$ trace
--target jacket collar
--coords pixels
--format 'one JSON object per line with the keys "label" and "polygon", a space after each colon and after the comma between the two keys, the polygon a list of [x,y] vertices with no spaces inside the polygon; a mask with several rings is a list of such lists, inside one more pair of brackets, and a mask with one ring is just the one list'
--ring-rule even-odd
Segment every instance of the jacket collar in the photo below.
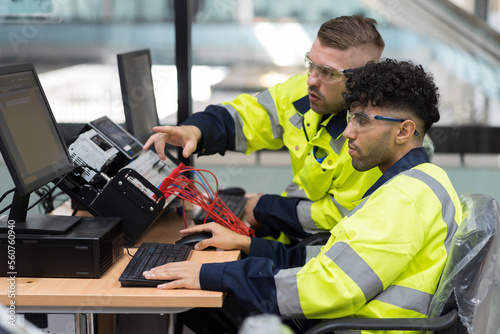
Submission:
{"label": "jacket collar", "polygon": [[336,139],[343,134],[344,131],[347,126],[347,115],[346,117],[347,112],[348,111],[344,110],[332,116],[328,122],[326,126],[326,129],[332,138]]}
{"label": "jacket collar", "polygon": [[363,197],[364,198],[370,195],[382,185],[389,180],[395,176],[405,171],[423,163],[429,163],[430,161],[426,151],[423,147],[413,149],[388,169],[366,192]]}
{"label": "jacket collar", "polygon": [[310,104],[309,95],[307,95],[297,100],[292,103],[296,110],[302,115],[303,115],[306,113],[310,110]]}
{"label": "jacket collar", "polygon": [[[347,126],[347,120],[346,115],[347,111],[343,111],[339,113],[332,116],[325,127],[327,131],[333,138],[337,139],[344,131]],[[310,105],[309,95],[307,95],[293,102],[293,105],[300,115],[304,115],[311,110]]]}

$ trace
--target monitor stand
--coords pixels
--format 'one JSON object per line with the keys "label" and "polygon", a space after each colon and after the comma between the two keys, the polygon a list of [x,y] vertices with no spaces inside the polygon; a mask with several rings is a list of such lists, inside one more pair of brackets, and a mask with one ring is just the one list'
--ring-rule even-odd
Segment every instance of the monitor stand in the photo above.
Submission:
{"label": "monitor stand", "polygon": [[67,232],[80,221],[82,217],[72,216],[65,216],[34,214],[28,214],[24,222],[16,222],[13,220],[9,220],[7,215],[0,217],[0,233],[6,233],[13,228],[15,233],[24,234],[64,234]]}

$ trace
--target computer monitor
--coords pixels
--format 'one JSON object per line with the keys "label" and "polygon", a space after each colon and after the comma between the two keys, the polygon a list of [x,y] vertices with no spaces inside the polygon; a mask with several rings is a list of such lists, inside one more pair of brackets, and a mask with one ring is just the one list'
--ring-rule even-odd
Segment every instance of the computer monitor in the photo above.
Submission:
{"label": "computer monitor", "polygon": [[149,48],[117,55],[118,66],[122,96],[126,122],[126,129],[143,144],[152,133],[152,127],[159,125],[159,120],[156,107],[151,68],[151,57]]}
{"label": "computer monitor", "polygon": [[36,215],[27,215],[30,193],[42,186],[61,177],[74,169],[71,158],[63,141],[33,65],[29,64],[0,67],[0,150],[16,187],[8,217],[4,216],[0,218],[0,229],[4,231],[15,222],[16,233],[64,233],[81,218],[68,216]]}

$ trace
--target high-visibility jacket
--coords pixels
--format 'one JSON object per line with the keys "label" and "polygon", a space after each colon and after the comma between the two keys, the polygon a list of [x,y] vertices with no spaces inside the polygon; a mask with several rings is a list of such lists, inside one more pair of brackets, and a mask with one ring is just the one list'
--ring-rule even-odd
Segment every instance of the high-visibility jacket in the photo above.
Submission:
{"label": "high-visibility jacket", "polygon": [[265,195],[259,201],[254,211],[257,220],[289,235],[303,237],[320,230],[327,231],[343,218],[345,214],[354,208],[356,202],[381,175],[380,170],[376,168],[366,172],[358,172],[352,166],[346,141],[342,134],[347,125],[346,111],[333,115],[320,115],[311,110],[307,90],[307,74],[295,76],[283,83],[274,86],[256,95],[242,94],[231,102],[207,107],[204,112],[193,114],[183,125],[196,125],[202,130],[203,142],[196,151],[202,155],[218,153],[223,154],[227,149],[249,154],[261,149],[276,150],[286,146],[290,154],[293,180],[281,195]]}
{"label": "high-visibility jacket", "polygon": [[435,291],[451,245],[452,237],[462,220],[462,212],[459,199],[445,171],[429,162],[424,149],[420,148],[411,151],[388,170],[373,186],[359,205],[331,230],[331,236],[326,245],[288,248],[277,242],[256,238],[252,239],[249,257],[240,261],[217,264],[203,264],[200,274],[200,282],[203,289],[231,292],[249,312],[277,313],[286,318],[326,319],[349,316],[377,318],[390,317],[427,317],[430,301]]}

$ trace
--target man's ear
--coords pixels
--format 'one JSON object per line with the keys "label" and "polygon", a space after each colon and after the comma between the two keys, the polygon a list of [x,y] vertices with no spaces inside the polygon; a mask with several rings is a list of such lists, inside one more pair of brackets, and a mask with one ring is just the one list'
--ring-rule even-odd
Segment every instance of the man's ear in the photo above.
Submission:
{"label": "man's ear", "polygon": [[395,139],[397,144],[403,144],[412,139],[416,130],[416,126],[414,122],[411,120],[405,120],[405,121],[401,123],[399,128]]}

